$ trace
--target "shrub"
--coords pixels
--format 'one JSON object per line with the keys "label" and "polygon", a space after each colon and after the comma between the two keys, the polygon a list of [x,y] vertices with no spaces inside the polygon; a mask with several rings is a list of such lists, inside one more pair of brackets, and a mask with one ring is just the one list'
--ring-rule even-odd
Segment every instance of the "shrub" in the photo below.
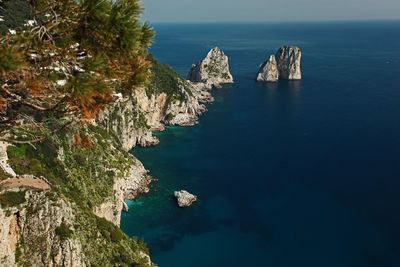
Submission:
{"label": "shrub", "polygon": [[99,217],[97,217],[96,220],[98,228],[98,229],[102,235],[113,242],[118,242],[124,239],[124,235],[121,230],[109,221],[106,220],[106,219]]}
{"label": "shrub", "polygon": [[122,232],[119,228],[115,227],[115,228],[111,230],[110,236],[112,241],[114,242],[118,242],[122,240],[124,238],[124,234]]}
{"label": "shrub", "polygon": [[0,181],[6,180],[6,179],[11,177],[11,175],[7,173],[1,168],[0,169]]}
{"label": "shrub", "polygon": [[63,222],[62,224],[55,229],[55,234],[59,236],[61,241],[63,241],[71,237],[72,233],[73,233],[71,229],[70,231],[70,227]]}
{"label": "shrub", "polygon": [[10,158],[13,158],[22,157],[26,156],[26,152],[28,148],[28,146],[26,143],[25,145],[17,146],[8,146],[7,149],[7,153]]}
{"label": "shrub", "polygon": [[25,191],[21,191],[17,192],[6,192],[2,194],[0,194],[0,203],[3,208],[11,207],[19,205],[25,202]]}

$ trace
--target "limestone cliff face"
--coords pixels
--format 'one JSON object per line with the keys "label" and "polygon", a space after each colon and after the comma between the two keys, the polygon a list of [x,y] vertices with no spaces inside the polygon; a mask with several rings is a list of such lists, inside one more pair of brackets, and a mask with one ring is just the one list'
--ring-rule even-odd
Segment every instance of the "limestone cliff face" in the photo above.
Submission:
{"label": "limestone cliff face", "polygon": [[275,56],[277,61],[277,65],[279,72],[279,76],[281,79],[292,80],[301,80],[301,70],[300,66],[301,58],[301,52],[299,48],[295,46],[282,46],[277,52]]}
{"label": "limestone cliff face", "polygon": [[19,266],[23,263],[32,266],[86,266],[84,259],[85,257],[82,252],[82,245],[78,238],[71,237],[63,239],[57,233],[57,229],[63,224],[69,227],[73,230],[74,215],[70,204],[61,199],[57,200],[50,200],[48,196],[42,192],[27,191],[25,197],[27,202],[20,208],[13,207],[6,209],[0,208],[0,249],[0,266]]}
{"label": "limestone cliff face", "polygon": [[120,225],[121,216],[121,212],[124,208],[125,203],[123,199],[133,199],[136,195],[140,193],[145,193],[149,191],[148,187],[147,187],[151,180],[151,177],[147,173],[141,162],[132,156],[134,164],[130,168],[126,175],[117,178],[114,183],[113,187],[114,191],[114,195],[110,197],[104,202],[99,206],[94,208],[94,213],[98,216],[104,218],[109,221],[118,226]]}
{"label": "limestone cliff face", "polygon": [[133,94],[119,102],[112,105],[97,118],[96,123],[116,134],[120,141],[123,149],[127,151],[138,145],[144,147],[159,144],[158,139],[152,135],[152,131],[163,131],[165,125],[171,125],[190,126],[196,124],[199,115],[205,112],[207,108],[199,102],[209,102],[213,100],[212,96],[207,92],[210,88],[203,84],[197,85],[184,81],[186,89],[182,83],[180,90],[181,99],[176,99],[168,101],[168,95],[164,93],[157,94],[153,94],[149,97],[146,92],[145,88],[137,88]]}
{"label": "limestone cliff face", "polygon": [[261,65],[257,74],[256,79],[257,81],[261,81],[274,82],[278,81],[279,76],[279,72],[277,67],[277,63],[274,55],[271,55],[270,58]]}
{"label": "limestone cliff face", "polygon": [[205,58],[197,63],[198,64],[193,65],[188,75],[188,80],[192,82],[200,83],[209,83],[217,87],[225,83],[233,83],[233,78],[230,72],[229,68],[228,57],[217,47],[215,47],[210,50]]}
{"label": "limestone cliff face", "polygon": [[142,87],[135,90],[134,93],[138,106],[143,112],[145,114],[146,122],[151,129],[158,130],[163,130],[165,126],[161,123],[165,115],[165,107],[167,103],[167,97],[168,97],[166,93],[156,94],[151,95],[151,97],[147,96],[145,88]]}
{"label": "limestone cliff face", "polygon": [[[159,144],[157,138],[153,137],[150,128],[147,123],[147,119],[145,116],[145,110],[141,109],[137,104],[139,101],[143,101],[143,99],[136,99],[132,96],[127,98],[110,106],[97,118],[96,122],[109,131],[116,134],[122,145],[122,149],[127,151],[137,145],[143,146],[144,147]],[[154,124],[155,127],[161,127],[161,125]]]}
{"label": "limestone cliff face", "polygon": [[[206,109],[204,105],[200,104],[198,100],[194,95],[189,93],[184,87],[184,84],[179,84],[179,88],[178,89],[182,99],[177,99],[167,102],[168,95],[164,93],[158,94],[153,94],[150,98],[147,96],[144,87],[135,91],[135,95],[139,106],[145,115],[147,123],[151,129],[159,130],[163,130],[165,125],[172,125],[189,126],[195,124],[199,120],[197,116],[203,113]],[[190,83],[185,84],[189,90],[191,90]]]}

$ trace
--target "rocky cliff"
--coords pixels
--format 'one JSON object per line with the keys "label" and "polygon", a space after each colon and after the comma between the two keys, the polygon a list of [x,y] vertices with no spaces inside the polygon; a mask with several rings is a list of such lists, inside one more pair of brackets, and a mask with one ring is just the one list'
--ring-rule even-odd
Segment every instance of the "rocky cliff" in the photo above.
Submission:
{"label": "rocky cliff", "polygon": [[[22,191],[20,192],[11,192],[14,194],[21,194],[24,199],[17,207],[4,207],[5,203],[4,200],[0,214],[1,225],[0,232],[0,257],[2,266],[19,266],[24,264],[30,266],[86,266],[81,242],[78,238],[66,235],[74,230],[74,224],[75,216],[70,203],[67,202],[62,199],[54,199],[42,192],[28,191]],[[62,235],[60,229],[66,227]]]}
{"label": "rocky cliff", "polygon": [[271,55],[269,59],[262,64],[261,65],[257,74],[256,79],[257,81],[261,81],[274,82],[278,81],[279,76],[279,72],[277,67],[277,63],[274,55]]}
{"label": "rocky cliff", "polygon": [[[146,192],[150,178],[140,162],[121,148],[121,144],[115,135],[109,134],[99,126],[89,125],[81,128],[75,128],[76,133],[63,132],[50,138],[41,144],[35,144],[35,148],[28,146],[9,146],[7,150],[10,164],[18,174],[29,173],[39,176],[46,176],[51,188],[44,191],[30,187],[21,188],[18,184],[13,187],[0,185],[0,217],[2,224],[0,231],[0,266],[76,266],[123,265],[152,266],[147,249],[142,241],[128,237],[119,230],[120,215],[124,204],[124,198],[133,198],[137,193]],[[83,141],[78,145],[79,137]]]}
{"label": "rocky cliff", "polygon": [[[212,86],[201,83],[194,84],[183,79],[167,65],[163,65],[152,59],[153,63],[151,81],[144,87],[136,88],[132,93],[106,109],[97,119],[95,124],[106,130],[108,134],[115,135],[121,144],[123,150],[127,151],[137,145],[144,146],[159,144],[157,138],[152,135],[152,131],[162,131],[166,125],[190,126],[196,124],[199,116],[206,111],[206,107],[199,102],[207,103],[214,100],[208,91]],[[93,209],[95,214],[119,225],[121,212],[124,207],[123,199],[132,199],[136,194],[148,191],[147,186],[151,180],[142,164],[131,155],[134,164],[125,175],[118,178],[114,184],[114,194]]]}
{"label": "rocky cliff", "polygon": [[256,81],[260,81],[274,82],[279,79],[292,80],[301,80],[301,52],[299,48],[295,46],[283,46],[277,51],[276,55],[271,55],[268,60],[261,64],[256,77]]}
{"label": "rocky cliff", "polygon": [[233,78],[230,72],[229,67],[228,57],[218,47],[214,47],[209,51],[204,59],[193,65],[188,75],[188,80],[192,82],[210,84],[217,87],[225,83],[233,83]]}
{"label": "rocky cliff", "polygon": [[126,174],[119,177],[114,181],[113,189],[114,193],[103,201],[102,203],[94,208],[94,214],[107,220],[118,226],[120,225],[121,215],[121,211],[127,209],[124,200],[127,199],[133,199],[137,194],[149,192],[148,185],[151,181],[151,177],[147,173],[141,162],[132,156],[132,164]]}
{"label": "rocky cliff", "polygon": [[109,107],[97,118],[96,123],[107,129],[108,132],[116,134],[122,145],[122,148],[127,151],[138,145],[144,147],[159,144],[157,138],[152,135],[152,131],[160,131],[164,130],[165,125],[171,125],[190,126],[197,123],[198,116],[205,112],[206,108],[203,103],[208,103],[214,100],[208,91],[211,87],[204,84],[194,84],[185,80],[167,65],[161,64],[151,57],[153,65],[151,69],[151,77],[149,83],[143,87],[136,88],[133,93],[126,96],[116,103]]}
{"label": "rocky cliff", "polygon": [[292,80],[301,80],[301,71],[300,67],[301,57],[301,52],[299,48],[295,46],[282,46],[277,52],[275,56],[277,61],[277,65],[279,72],[279,76],[281,79]]}
{"label": "rocky cliff", "polygon": [[[183,79],[168,66],[151,59],[153,64],[149,81],[145,86],[137,88],[130,94],[115,96],[116,102],[109,106],[89,125],[75,125],[35,145],[2,146],[2,158],[18,175],[31,174],[40,177],[45,176],[51,186],[48,192],[26,188],[25,189],[13,188],[18,192],[9,192],[10,188],[0,193],[0,218],[3,222],[0,234],[0,266],[34,265],[39,266],[80,266],[119,265],[152,266],[147,249],[143,242],[126,236],[119,228],[121,212],[125,207],[124,199],[133,199],[137,194],[147,192],[151,178],[141,163],[127,151],[137,145],[145,146],[157,144],[158,140],[152,136],[152,132],[163,130],[166,125],[192,125],[196,123],[199,115],[207,110],[203,104],[214,100],[209,92],[214,83],[192,83]],[[15,202],[15,194],[19,194],[19,202]]]}

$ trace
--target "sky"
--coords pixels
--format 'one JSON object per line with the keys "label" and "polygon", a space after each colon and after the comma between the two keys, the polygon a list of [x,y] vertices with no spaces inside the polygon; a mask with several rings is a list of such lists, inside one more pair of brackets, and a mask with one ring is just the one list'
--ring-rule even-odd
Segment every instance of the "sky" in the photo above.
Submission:
{"label": "sky", "polygon": [[400,0],[142,0],[142,4],[145,8],[144,19],[153,23],[160,22],[272,22],[305,21],[357,20],[379,20],[383,19],[387,20],[400,19]]}

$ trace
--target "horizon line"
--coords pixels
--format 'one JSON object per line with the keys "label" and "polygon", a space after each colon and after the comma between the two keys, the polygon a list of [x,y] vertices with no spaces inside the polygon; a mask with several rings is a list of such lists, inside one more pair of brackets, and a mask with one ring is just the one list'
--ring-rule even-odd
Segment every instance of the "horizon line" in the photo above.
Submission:
{"label": "horizon line", "polygon": [[337,23],[344,22],[400,22],[400,17],[395,19],[343,19],[321,20],[304,20],[282,21],[159,21],[143,20],[151,23],[152,24],[253,24],[257,23],[258,24],[269,23],[273,24],[286,23],[326,23],[339,22]]}

